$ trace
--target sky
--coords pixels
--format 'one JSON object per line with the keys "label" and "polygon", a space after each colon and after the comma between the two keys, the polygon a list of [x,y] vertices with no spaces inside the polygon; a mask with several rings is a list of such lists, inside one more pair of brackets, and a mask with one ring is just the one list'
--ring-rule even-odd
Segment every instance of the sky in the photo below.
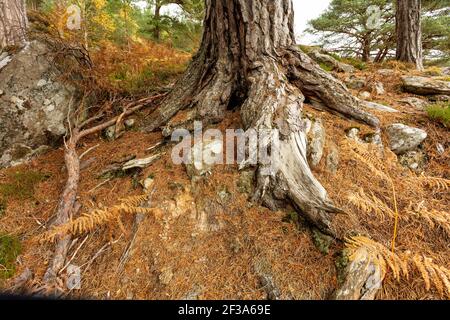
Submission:
{"label": "sky", "polygon": [[[318,38],[313,35],[308,34],[308,35],[303,32],[307,27],[307,22],[312,19],[316,18],[327,8],[331,1],[332,0],[293,0],[294,5],[295,21],[295,29],[297,40],[298,38],[299,43],[307,45],[313,44],[313,42]],[[167,6],[164,10],[165,13],[175,12],[178,9],[176,5]],[[140,6],[145,6],[146,1],[140,1]]]}

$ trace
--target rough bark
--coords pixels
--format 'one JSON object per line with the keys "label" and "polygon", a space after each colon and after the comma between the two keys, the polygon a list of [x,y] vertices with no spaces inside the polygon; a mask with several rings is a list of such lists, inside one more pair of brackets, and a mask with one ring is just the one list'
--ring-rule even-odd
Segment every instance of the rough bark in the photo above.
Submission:
{"label": "rough bark", "polygon": [[158,41],[160,40],[161,32],[160,24],[161,14],[161,6],[160,1],[157,0],[155,4],[154,20],[156,21],[156,25],[154,28],[153,33],[154,39]]}
{"label": "rough bark", "polygon": [[147,130],[152,131],[158,129],[183,108],[192,108],[197,119],[201,119],[205,123],[214,123],[222,120],[227,109],[240,108],[242,121],[246,129],[253,128],[257,130],[278,129],[281,137],[279,169],[277,174],[270,176],[261,175],[263,165],[259,167],[257,197],[270,208],[277,208],[282,202],[290,201],[313,223],[326,233],[333,234],[330,226],[335,213],[339,211],[329,199],[325,190],[312,174],[306,159],[306,138],[302,121],[302,106],[305,98],[318,107],[375,126],[379,125],[378,119],[363,110],[344,85],[326,72],[295,46],[293,27],[293,6],[291,0],[256,0],[252,1],[240,0],[207,0],[203,39],[198,53],[186,72],[166,99],[161,107],[150,116]]}
{"label": "rough bark", "polygon": [[28,26],[28,20],[26,12],[26,0],[0,0],[0,48],[4,48],[10,46],[21,46],[26,40],[26,34]]}
{"label": "rough bark", "polygon": [[422,31],[421,28],[421,0],[397,0],[396,19],[397,47],[396,56],[397,60],[414,64],[419,71],[423,69]]}

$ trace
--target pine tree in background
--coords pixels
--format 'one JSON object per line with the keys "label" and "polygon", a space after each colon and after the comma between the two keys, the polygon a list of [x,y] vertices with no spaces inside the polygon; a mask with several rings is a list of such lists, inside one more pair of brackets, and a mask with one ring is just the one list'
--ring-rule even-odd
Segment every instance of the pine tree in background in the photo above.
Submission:
{"label": "pine tree in background", "polygon": [[423,59],[422,36],[422,23],[421,25],[422,7],[421,0],[397,0],[396,13],[396,28],[397,40],[396,59],[403,62],[413,63],[418,70],[423,70]]}

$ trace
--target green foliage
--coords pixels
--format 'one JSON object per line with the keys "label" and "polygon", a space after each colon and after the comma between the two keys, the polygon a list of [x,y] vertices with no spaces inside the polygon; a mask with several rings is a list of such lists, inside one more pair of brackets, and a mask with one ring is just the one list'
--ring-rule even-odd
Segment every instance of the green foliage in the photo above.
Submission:
{"label": "green foliage", "polygon": [[448,103],[442,103],[431,105],[426,108],[427,113],[430,118],[441,123],[446,127],[450,127],[450,103],[446,102]]}
{"label": "green foliage", "polygon": [[[322,37],[320,41],[321,46],[341,52],[346,56],[356,56],[364,59],[364,52],[368,52],[380,62],[385,58],[391,56],[395,51],[396,44],[395,29],[395,7],[392,0],[332,0],[327,10],[317,18],[309,21],[310,27],[308,31],[312,33],[319,33]],[[450,51],[450,0],[422,0],[423,8],[422,22],[424,51],[426,56],[435,59],[449,61]],[[379,29],[368,29],[367,24],[369,17],[367,10],[369,6],[378,6],[381,10],[381,23]]]}
{"label": "green foliage", "polygon": [[329,236],[324,234],[314,227],[312,230],[312,236],[313,242],[316,247],[322,254],[327,255],[329,252],[330,247],[333,242],[333,238]]}
{"label": "green foliage", "polygon": [[[369,46],[370,50],[374,50],[383,48],[389,43],[393,41],[390,36],[394,31],[392,23],[393,15],[393,8],[391,0],[333,0],[327,10],[321,16],[316,19],[309,21],[310,28],[309,31],[321,34],[322,36],[321,42],[324,47],[336,49],[346,55],[358,56],[362,58],[365,44]],[[367,13],[367,8],[372,5],[380,7],[382,11],[382,26],[378,29],[368,29],[367,24],[369,17]]]}
{"label": "green foliage", "polygon": [[367,68],[367,64],[359,59],[354,58],[350,57],[346,57],[348,58],[342,58],[340,61],[347,64],[351,65],[357,69],[360,70],[364,70]]}
{"label": "green foliage", "polygon": [[319,66],[324,70],[328,72],[330,72],[334,70],[334,67],[325,63],[321,63],[323,62],[319,63]]}
{"label": "green foliage", "polygon": [[21,200],[32,199],[34,195],[34,189],[37,184],[47,179],[49,175],[40,172],[30,171],[22,172],[18,171],[14,173],[9,175],[8,177],[10,181],[9,183],[0,184],[0,198],[4,202],[10,199],[16,199]]}
{"label": "green foliage", "polygon": [[10,235],[0,234],[0,279],[7,279],[13,276],[15,272],[15,262],[17,258],[21,251],[21,246],[20,242],[18,238]]}

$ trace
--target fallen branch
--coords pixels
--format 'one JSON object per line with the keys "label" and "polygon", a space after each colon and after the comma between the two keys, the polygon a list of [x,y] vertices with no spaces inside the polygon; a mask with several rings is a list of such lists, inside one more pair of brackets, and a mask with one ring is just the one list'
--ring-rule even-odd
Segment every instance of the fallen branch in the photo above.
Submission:
{"label": "fallen branch", "polygon": [[[96,117],[87,120],[79,126],[74,128],[69,128],[71,133],[69,141],[65,142],[65,163],[68,175],[67,180],[56,211],[56,218],[54,224],[56,226],[67,223],[76,212],[76,200],[80,175],[80,159],[76,151],[76,146],[81,139],[87,136],[101,131],[116,123],[119,117],[124,117],[133,113],[147,106],[151,103],[166,95],[161,94],[148,98],[142,99],[125,107],[125,111],[121,116],[115,117],[101,124],[87,129],[82,128],[95,121]],[[70,235],[59,236],[56,242],[54,256],[49,265],[45,273],[43,280],[44,286],[43,290],[56,292],[58,275],[64,264],[71,239]]]}

